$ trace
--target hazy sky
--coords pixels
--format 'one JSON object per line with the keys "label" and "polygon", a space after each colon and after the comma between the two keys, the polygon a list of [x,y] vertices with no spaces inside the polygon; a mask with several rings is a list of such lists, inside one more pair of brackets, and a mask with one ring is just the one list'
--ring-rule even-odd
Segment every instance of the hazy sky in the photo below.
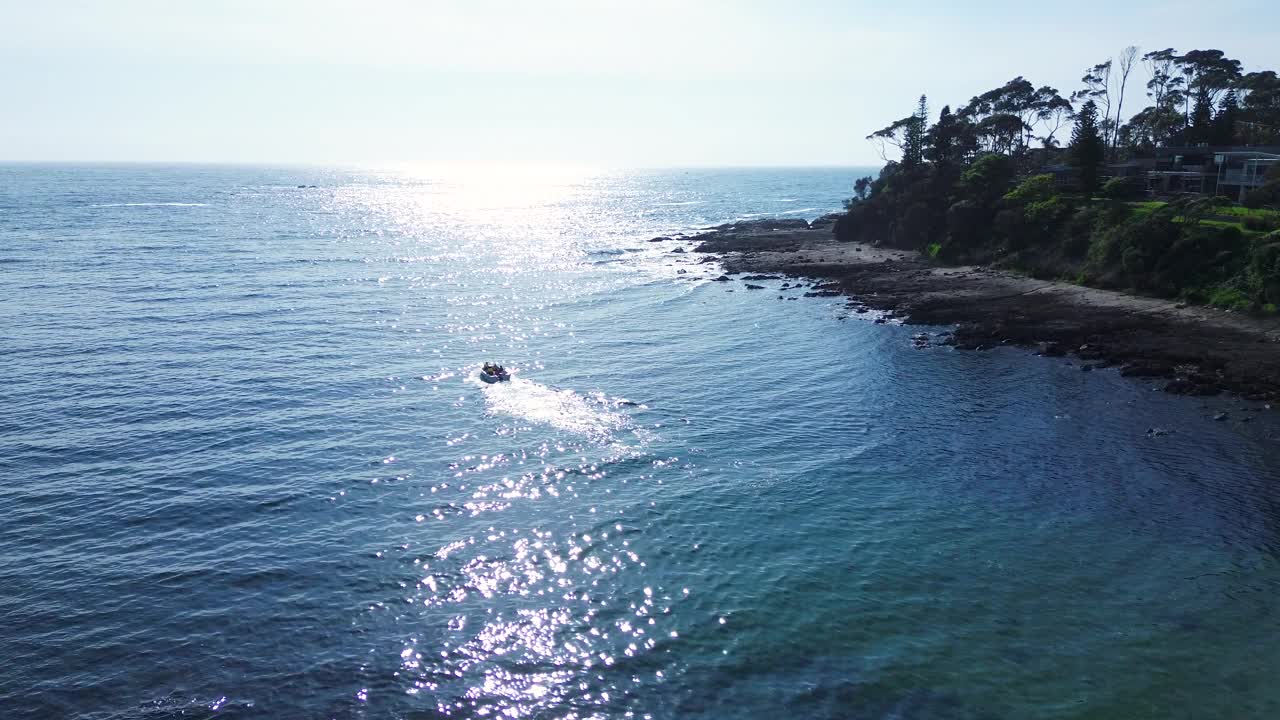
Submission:
{"label": "hazy sky", "polygon": [[909,112],[920,92],[928,93],[935,112],[944,103],[958,104],[1017,75],[1070,92],[1084,69],[1133,43],[1145,49],[1215,47],[1243,61],[1247,69],[1280,68],[1280,2],[1084,1],[1070,3],[813,0],[637,0],[422,1],[253,0],[0,0],[0,160],[103,160],[338,163],[545,162],[617,166],[870,164],[879,160],[864,135]]}

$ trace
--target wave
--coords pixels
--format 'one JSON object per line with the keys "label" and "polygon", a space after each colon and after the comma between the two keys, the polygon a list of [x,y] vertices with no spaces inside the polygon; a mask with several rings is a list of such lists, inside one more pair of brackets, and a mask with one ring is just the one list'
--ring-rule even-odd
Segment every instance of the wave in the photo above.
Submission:
{"label": "wave", "polygon": [[133,207],[208,207],[209,203],[171,202],[140,202],[138,203],[114,203],[92,204],[87,207],[93,208]]}

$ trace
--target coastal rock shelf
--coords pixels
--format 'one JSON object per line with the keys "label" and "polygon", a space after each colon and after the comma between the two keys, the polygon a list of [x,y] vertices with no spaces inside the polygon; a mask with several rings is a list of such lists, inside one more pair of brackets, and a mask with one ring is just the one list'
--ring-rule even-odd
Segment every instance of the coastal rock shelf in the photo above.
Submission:
{"label": "coastal rock shelf", "polygon": [[1118,366],[1125,375],[1163,379],[1162,389],[1176,394],[1213,395],[1225,390],[1256,399],[1280,399],[1280,321],[1066,283],[1045,281],[975,266],[941,267],[914,253],[834,240],[828,217],[810,224],[800,220],[769,220],[723,225],[687,239],[698,252],[720,254],[726,272],[733,275],[782,275],[824,281],[811,296],[846,294],[858,305],[888,313],[908,323],[957,326],[948,342],[959,349],[983,350],[1006,344],[1037,348],[1046,356],[1073,355],[1087,362],[1082,370]]}

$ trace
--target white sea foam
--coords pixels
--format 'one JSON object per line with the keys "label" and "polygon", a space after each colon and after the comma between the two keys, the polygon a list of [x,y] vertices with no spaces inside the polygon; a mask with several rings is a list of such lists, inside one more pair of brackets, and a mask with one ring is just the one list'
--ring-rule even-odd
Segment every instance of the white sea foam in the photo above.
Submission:
{"label": "white sea foam", "polygon": [[595,440],[607,440],[617,431],[631,427],[631,422],[627,415],[609,410],[599,397],[590,399],[571,390],[559,390],[531,381],[515,377],[511,381],[484,386],[488,413],[507,415],[533,422],[545,424],[561,430],[589,437]]}

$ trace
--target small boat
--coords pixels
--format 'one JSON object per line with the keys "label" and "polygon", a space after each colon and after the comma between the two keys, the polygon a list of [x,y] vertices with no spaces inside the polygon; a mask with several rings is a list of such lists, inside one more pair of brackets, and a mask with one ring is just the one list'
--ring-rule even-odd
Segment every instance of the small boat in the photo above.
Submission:
{"label": "small boat", "polygon": [[481,370],[480,379],[486,383],[495,383],[503,381],[509,381],[511,377],[510,373],[502,366],[492,363],[485,363]]}

